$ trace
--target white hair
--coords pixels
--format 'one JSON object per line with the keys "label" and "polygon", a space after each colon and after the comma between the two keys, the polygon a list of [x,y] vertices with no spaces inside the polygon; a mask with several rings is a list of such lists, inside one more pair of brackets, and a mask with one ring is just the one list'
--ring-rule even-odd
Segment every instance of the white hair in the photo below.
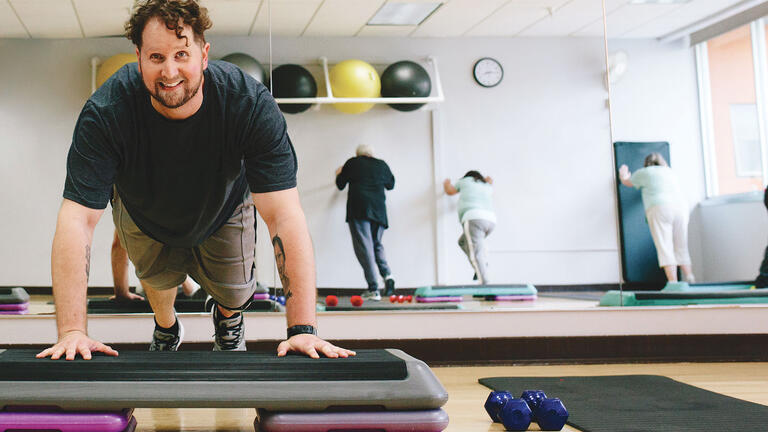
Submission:
{"label": "white hair", "polygon": [[366,156],[373,157],[373,147],[367,144],[361,144],[357,147],[356,151],[356,155],[359,156]]}

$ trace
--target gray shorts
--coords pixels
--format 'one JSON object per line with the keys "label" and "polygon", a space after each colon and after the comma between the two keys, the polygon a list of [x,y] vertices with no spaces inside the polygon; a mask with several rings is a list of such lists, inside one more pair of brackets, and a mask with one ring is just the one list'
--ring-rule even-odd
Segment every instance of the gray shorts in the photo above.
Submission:
{"label": "gray shorts", "polygon": [[220,304],[229,309],[236,310],[247,304],[252,298],[256,288],[254,273],[255,235],[255,212],[253,202],[249,193],[245,195],[243,200],[223,226],[215,232],[201,244],[192,248],[178,248],[169,246],[155,240],[143,233],[136,225],[123,205],[117,192],[114,191],[112,200],[113,218],[118,236],[136,270],[137,277],[144,283],[157,290],[174,289],[189,275],[198,282],[204,290]]}

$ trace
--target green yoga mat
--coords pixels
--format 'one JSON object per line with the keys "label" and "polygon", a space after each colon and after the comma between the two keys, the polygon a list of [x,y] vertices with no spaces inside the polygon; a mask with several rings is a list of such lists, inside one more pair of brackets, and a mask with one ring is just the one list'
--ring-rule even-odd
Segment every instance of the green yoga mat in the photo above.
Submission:
{"label": "green yoga mat", "polygon": [[537,294],[536,288],[530,284],[519,284],[515,285],[473,285],[435,286],[428,286],[417,288],[414,294],[415,297],[433,297],[470,295],[477,296],[495,296],[518,295],[533,295]]}
{"label": "green yoga mat", "polygon": [[768,289],[757,289],[753,290],[711,291],[692,292],[688,291],[671,292],[667,291],[626,291],[622,293],[614,290],[607,292],[600,300],[599,306],[663,306],[686,305],[721,304],[763,304],[768,303]]}
{"label": "green yoga mat", "polygon": [[700,432],[708,431],[727,432],[768,431],[768,406],[752,403],[705,390],[664,377],[652,375],[622,375],[618,376],[573,377],[497,377],[479,379],[480,383],[494,390],[508,390],[517,398],[525,389],[543,390],[549,397],[560,397],[569,412],[568,424],[584,432]]}
{"label": "green yoga mat", "polygon": [[668,282],[662,290],[664,292],[716,292],[729,291],[748,290],[754,288],[754,283],[738,282],[714,283],[700,283],[690,284],[686,282]]}

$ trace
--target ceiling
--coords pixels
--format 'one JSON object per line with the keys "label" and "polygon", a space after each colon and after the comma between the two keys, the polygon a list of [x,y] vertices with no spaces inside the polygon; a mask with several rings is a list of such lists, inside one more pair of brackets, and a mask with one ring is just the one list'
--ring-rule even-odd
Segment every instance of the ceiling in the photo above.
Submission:
{"label": "ceiling", "polygon": [[[368,26],[367,22],[384,3],[436,1],[432,0],[270,0],[200,0],[208,9],[214,25],[208,34],[219,35],[259,36],[267,34],[270,15],[273,35],[299,37],[575,37],[603,36],[602,0],[443,0],[440,7],[418,26]],[[85,38],[121,35],[133,0],[0,0],[0,38]],[[740,0],[694,0],[681,4],[629,4],[630,0],[606,0],[609,38],[660,38],[744,1]]]}

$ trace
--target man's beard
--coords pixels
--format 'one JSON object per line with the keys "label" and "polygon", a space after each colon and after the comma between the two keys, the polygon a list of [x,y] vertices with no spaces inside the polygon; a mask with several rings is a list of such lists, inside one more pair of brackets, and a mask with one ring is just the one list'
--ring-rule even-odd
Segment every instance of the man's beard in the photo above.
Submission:
{"label": "man's beard", "polygon": [[165,107],[171,109],[179,108],[185,104],[196,95],[200,89],[202,80],[202,73],[199,79],[196,83],[191,83],[186,79],[180,84],[181,92],[178,88],[171,91],[163,90],[159,81],[154,82],[154,88],[150,89],[145,82],[145,87],[150,94],[152,98]]}

